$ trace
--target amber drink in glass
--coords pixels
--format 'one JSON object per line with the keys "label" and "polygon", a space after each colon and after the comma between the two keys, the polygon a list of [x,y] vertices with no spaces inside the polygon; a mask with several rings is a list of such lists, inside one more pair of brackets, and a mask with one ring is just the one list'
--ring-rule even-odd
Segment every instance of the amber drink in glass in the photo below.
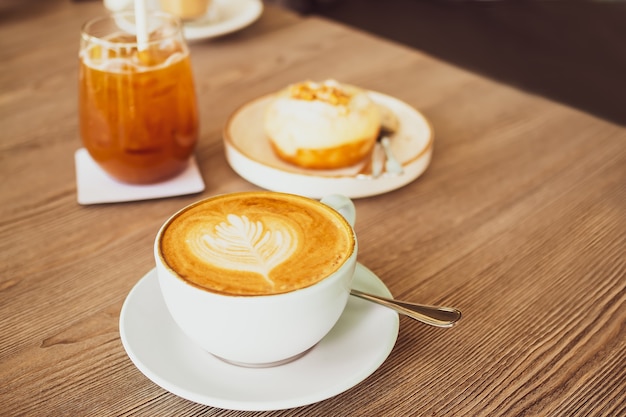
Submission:
{"label": "amber drink in glass", "polygon": [[182,34],[180,20],[165,13],[152,12],[147,15],[148,39],[139,43],[135,34],[135,20],[132,12],[124,12],[94,19],[83,26],[81,36],[79,79],[80,132],[84,146],[98,165],[112,177],[122,182],[134,184],[147,184],[159,182],[174,177],[186,168],[194,151],[198,137],[198,110],[188,48]]}

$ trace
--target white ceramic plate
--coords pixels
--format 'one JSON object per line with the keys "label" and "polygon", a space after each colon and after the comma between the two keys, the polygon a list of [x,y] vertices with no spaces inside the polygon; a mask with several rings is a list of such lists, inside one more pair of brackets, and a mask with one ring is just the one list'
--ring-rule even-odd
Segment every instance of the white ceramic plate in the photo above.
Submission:
{"label": "white ceramic plate", "polygon": [[[178,328],[169,314],[161,295],[154,268],[144,276],[129,293],[121,310],[120,323],[120,336],[126,352],[137,368],[156,384],[178,396],[202,404],[227,409],[257,411],[283,409],[303,406],[329,398],[353,387],[372,374],[387,358],[396,342],[399,326],[399,316],[390,309],[351,296],[338,323],[324,339],[301,358],[287,364],[270,368],[245,368],[225,363],[193,344]],[[390,292],[381,280],[367,268],[358,263],[353,287],[390,298]]]}
{"label": "white ceramic plate", "polygon": [[183,24],[184,37],[188,40],[193,40],[206,39],[220,36],[240,30],[256,21],[262,13],[263,9],[263,4],[261,0],[213,0],[214,2],[209,11],[204,17]]}
{"label": "white ceramic plate", "polygon": [[250,182],[268,190],[298,194],[319,199],[331,193],[342,194],[352,198],[366,197],[384,193],[401,187],[413,181],[423,173],[430,163],[432,153],[434,136],[431,125],[423,115],[407,104],[395,98],[380,93],[369,91],[371,98],[377,103],[386,107],[394,113],[399,122],[399,129],[393,136],[391,143],[392,151],[404,168],[404,173],[399,175],[386,173],[376,178],[366,172],[368,161],[343,169],[333,170],[314,170],[300,168],[280,160],[274,153],[264,132],[263,123],[265,109],[272,98],[272,95],[263,96],[245,104],[231,115],[224,128],[224,138],[226,157],[233,170]]}
{"label": "white ceramic plate", "polygon": [[[183,31],[184,35],[187,40],[196,40],[213,38],[240,30],[256,21],[262,13],[263,9],[263,4],[261,0],[214,0],[208,11],[204,16],[194,20],[183,23]],[[133,10],[133,0],[105,0],[104,4],[110,11]],[[148,9],[155,10],[160,9],[159,0],[147,0]],[[119,21],[123,26],[132,33],[133,22]]]}

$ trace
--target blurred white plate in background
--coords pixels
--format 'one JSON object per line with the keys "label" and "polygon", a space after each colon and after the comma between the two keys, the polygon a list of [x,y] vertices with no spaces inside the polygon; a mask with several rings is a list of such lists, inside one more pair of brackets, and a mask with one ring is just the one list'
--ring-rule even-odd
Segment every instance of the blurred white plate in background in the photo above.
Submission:
{"label": "blurred white plate in background", "polygon": [[[188,40],[194,40],[207,39],[231,33],[241,29],[251,24],[259,18],[263,10],[263,4],[261,0],[213,0],[213,3],[206,15],[198,19],[192,21],[184,22],[183,27],[184,36]],[[133,0],[104,0],[104,6],[112,12],[131,9],[133,8]],[[159,4],[158,0],[147,0],[148,9],[159,9]]]}

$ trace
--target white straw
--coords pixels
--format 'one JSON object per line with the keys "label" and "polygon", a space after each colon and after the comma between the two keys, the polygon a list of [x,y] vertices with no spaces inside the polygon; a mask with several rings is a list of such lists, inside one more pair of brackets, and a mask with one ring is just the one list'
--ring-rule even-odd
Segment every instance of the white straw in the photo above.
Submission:
{"label": "white straw", "polygon": [[134,0],[135,12],[135,17],[136,33],[138,45],[139,50],[146,50],[148,41],[147,15],[146,0]]}

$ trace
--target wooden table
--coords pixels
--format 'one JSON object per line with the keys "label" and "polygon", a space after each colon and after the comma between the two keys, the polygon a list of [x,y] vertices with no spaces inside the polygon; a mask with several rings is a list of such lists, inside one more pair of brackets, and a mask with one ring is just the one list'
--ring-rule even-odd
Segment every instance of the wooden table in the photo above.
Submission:
{"label": "wooden table", "polygon": [[424,54],[318,18],[303,18],[269,6],[259,21],[241,32],[215,40],[194,43],[191,48],[203,125],[197,157],[207,188],[201,195],[119,204],[82,206],[77,203],[73,154],[80,146],[77,125],[77,65],[78,31],[83,21],[104,11],[100,2],[55,2],[11,2],[0,18],[0,367],[0,415],[23,415],[253,415],[208,407],[179,398],[151,382],[133,365],[122,346],[118,328],[120,309],[130,290],[153,265],[151,246],[158,227],[172,212],[196,200],[213,194],[257,188],[236,175],[225,160],[221,132],[226,118],[242,103],[298,80],[333,78],[392,95],[416,107],[432,122],[436,132],[434,159],[422,177],[397,191],[357,200],[360,261],[380,276],[396,298],[459,307],[465,316],[453,329],[435,329],[401,317],[398,340],[387,361],[361,384],[327,400],[300,408],[257,415],[373,415],[473,416],[488,415],[618,416],[626,414],[626,132],[624,128],[452,66]]}

